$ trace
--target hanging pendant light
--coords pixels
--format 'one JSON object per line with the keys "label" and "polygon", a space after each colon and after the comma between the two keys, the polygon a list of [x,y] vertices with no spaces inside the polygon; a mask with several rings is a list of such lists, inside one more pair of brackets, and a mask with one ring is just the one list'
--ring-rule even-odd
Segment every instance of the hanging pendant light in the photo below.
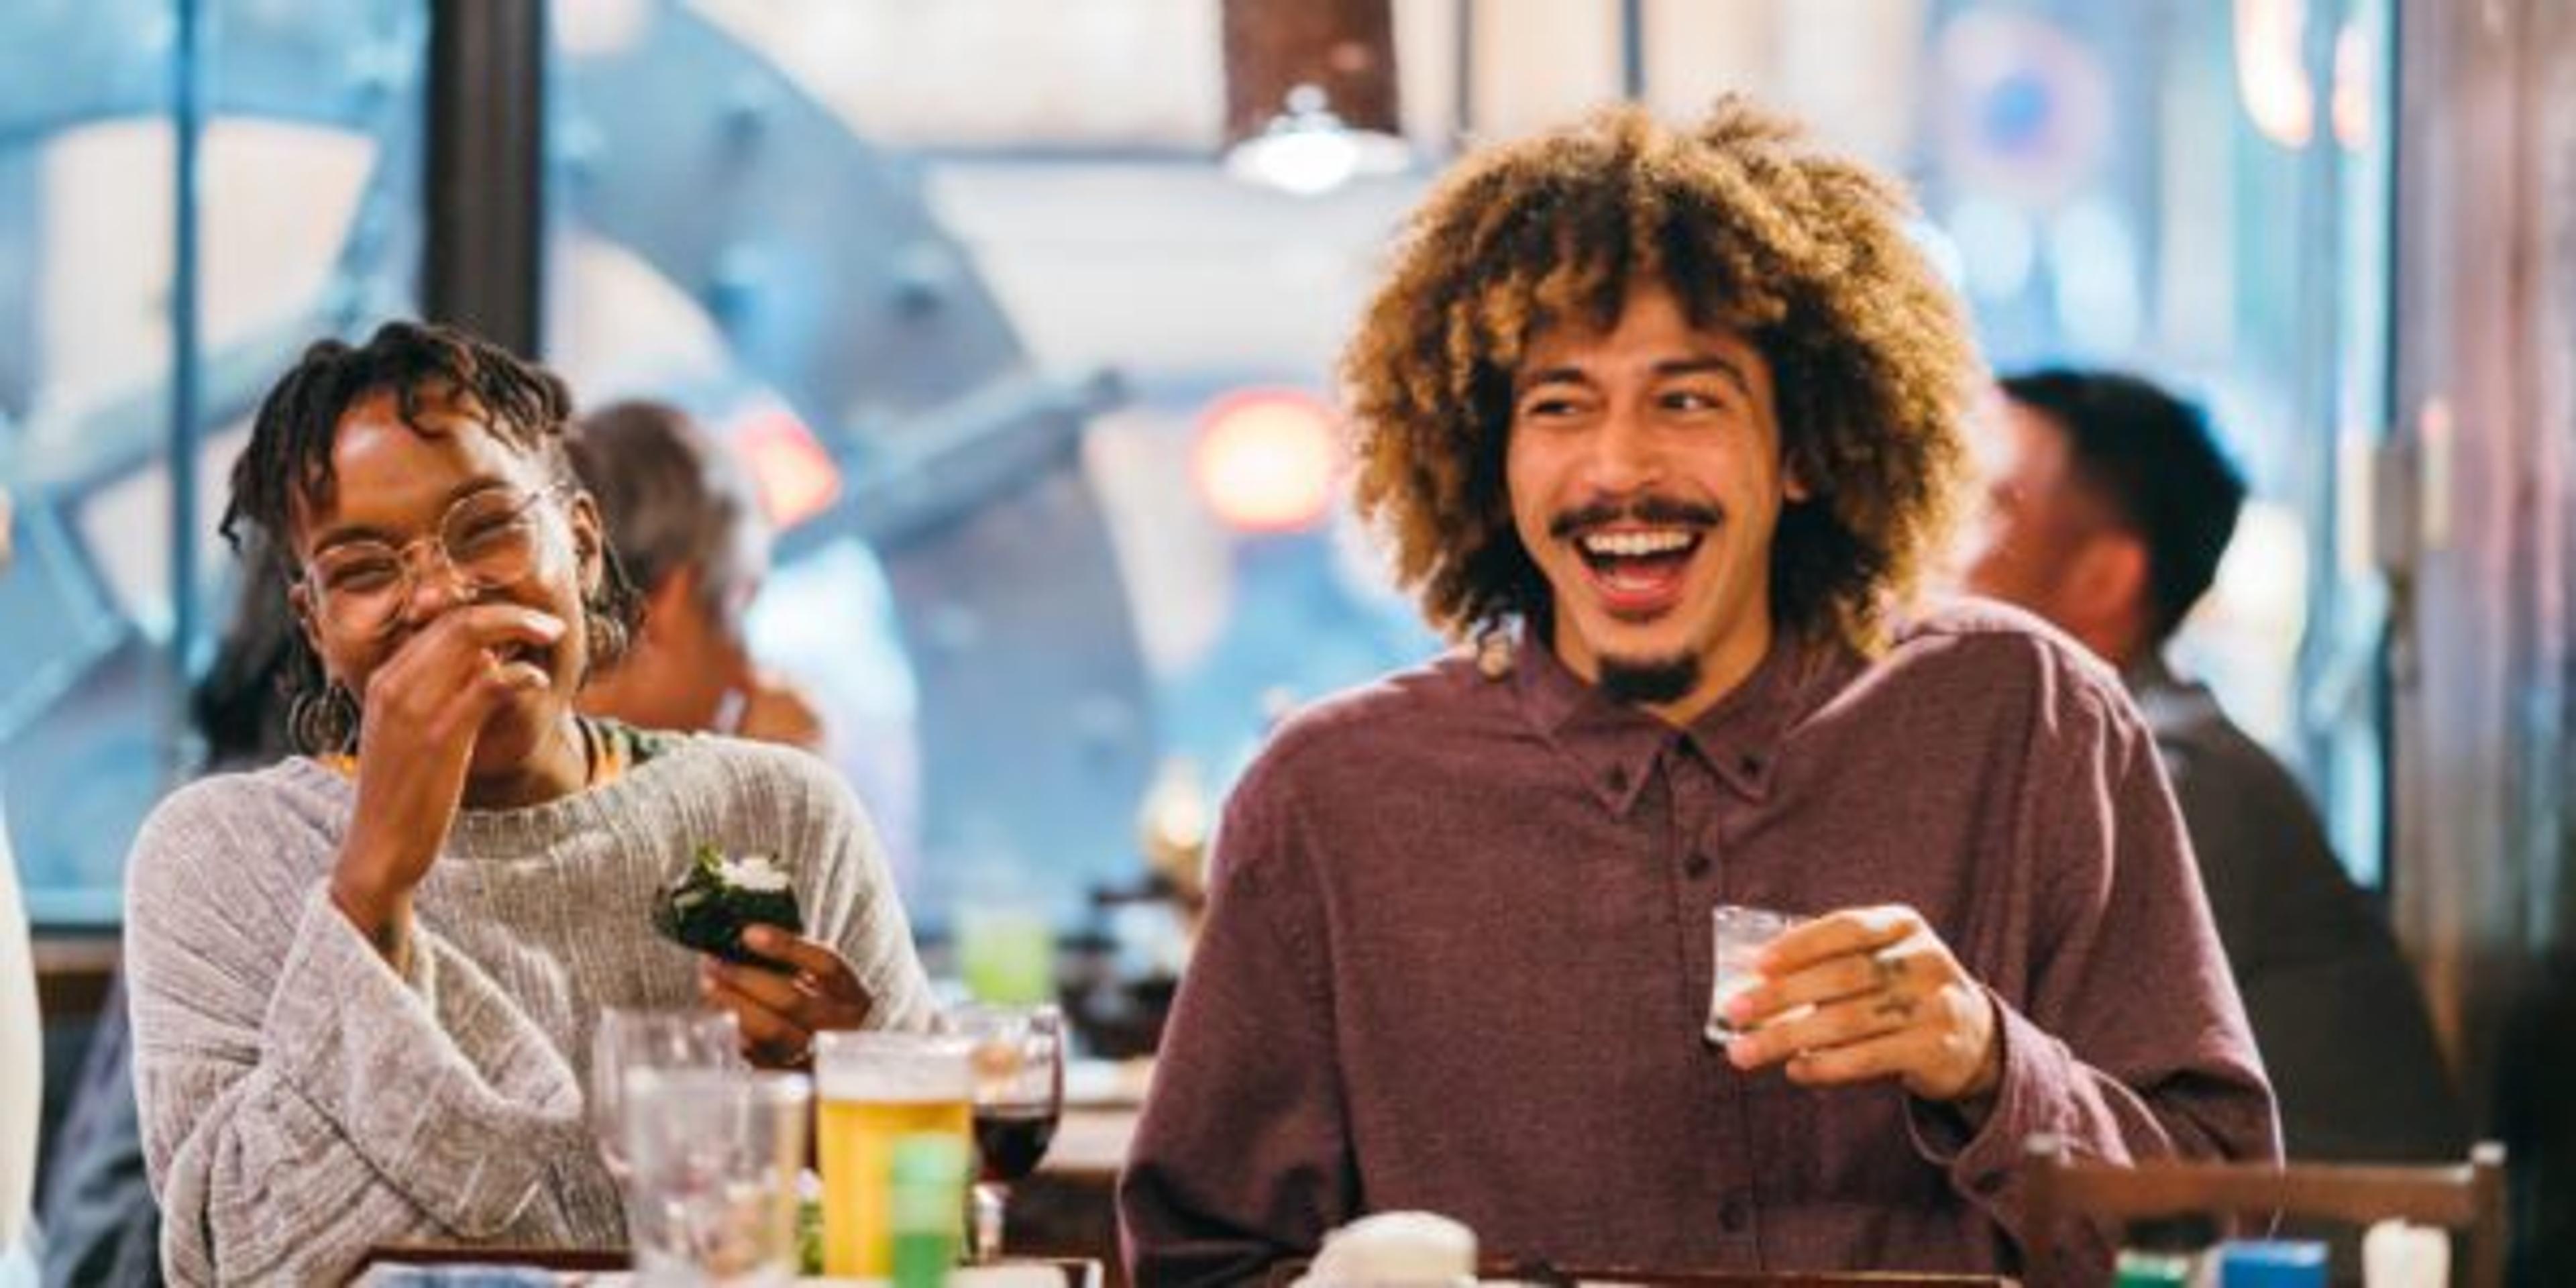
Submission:
{"label": "hanging pendant light", "polygon": [[1391,9],[1388,0],[1225,0],[1223,30],[1228,85],[1226,169],[1239,179],[1303,196],[1327,193],[1358,177],[1400,172],[1413,163],[1412,149],[1403,140],[1398,119]]}
{"label": "hanging pendant light", "polygon": [[1333,111],[1322,88],[1302,83],[1289,90],[1282,111],[1265,124],[1259,133],[1231,147],[1225,160],[1228,173],[1241,180],[1304,196],[1315,196],[1332,191],[1356,177],[1400,173],[1412,163],[1412,150],[1399,138],[1377,131],[1352,128]]}

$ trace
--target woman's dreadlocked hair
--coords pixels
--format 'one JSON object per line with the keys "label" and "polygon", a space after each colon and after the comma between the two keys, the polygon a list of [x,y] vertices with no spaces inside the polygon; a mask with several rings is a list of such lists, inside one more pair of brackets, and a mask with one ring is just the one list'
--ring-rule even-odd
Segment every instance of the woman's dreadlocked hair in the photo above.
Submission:
{"label": "woman's dreadlocked hair", "polygon": [[1872,649],[1881,642],[1888,605],[1912,589],[1944,538],[1966,462],[1957,424],[1980,368],[1956,301],[1906,235],[1904,198],[1862,165],[1816,149],[1798,126],[1730,95],[1693,131],[1670,130],[1636,107],[1607,110],[1578,127],[1471,156],[1416,212],[1341,367],[1355,422],[1358,510],[1391,538],[1398,580],[1415,590],[1433,624],[1460,636],[1548,610],[1549,587],[1514,530],[1504,469],[1514,370],[1535,334],[1560,323],[1605,331],[1615,326],[1631,282],[1656,279],[1673,291],[1695,326],[1726,325],[1747,335],[1774,372],[1785,468],[1813,497],[1783,509],[1772,555],[1772,613],[1786,630]]}
{"label": "woman's dreadlocked hair", "polygon": [[[231,470],[229,500],[219,529],[238,555],[276,560],[282,583],[299,579],[291,530],[297,514],[330,504],[337,490],[332,454],[339,426],[352,407],[379,391],[393,393],[401,419],[417,432],[430,433],[418,417],[428,404],[441,402],[473,408],[496,438],[541,462],[554,481],[577,485],[563,443],[572,404],[566,385],[553,374],[465,331],[436,324],[397,321],[384,324],[360,347],[329,338],[314,343],[268,393],[256,414],[249,443]],[[611,663],[640,621],[642,601],[604,540],[600,587],[584,596],[595,666]],[[301,632],[292,632],[290,668],[299,704],[323,681]]]}

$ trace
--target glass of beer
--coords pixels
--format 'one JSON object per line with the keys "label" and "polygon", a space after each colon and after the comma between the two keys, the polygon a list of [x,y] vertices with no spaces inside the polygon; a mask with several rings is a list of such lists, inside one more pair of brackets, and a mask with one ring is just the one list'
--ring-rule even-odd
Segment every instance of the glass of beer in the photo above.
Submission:
{"label": "glass of beer", "polygon": [[815,1045],[819,1161],[824,1187],[824,1269],[827,1276],[883,1279],[891,1273],[889,1177],[896,1142],[908,1136],[928,1134],[955,1137],[961,1150],[972,1148],[970,1041],[958,1036],[855,1031],[819,1033]]}

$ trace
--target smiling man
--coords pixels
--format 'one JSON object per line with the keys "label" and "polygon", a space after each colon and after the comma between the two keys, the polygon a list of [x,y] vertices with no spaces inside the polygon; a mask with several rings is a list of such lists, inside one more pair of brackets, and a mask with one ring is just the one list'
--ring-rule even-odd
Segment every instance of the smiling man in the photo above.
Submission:
{"label": "smiling man", "polygon": [[[1427,1208],[1465,1220],[1490,1254],[1586,1265],[2014,1271],[2028,1239],[2016,1166],[2027,1134],[2051,1131],[2094,1157],[2270,1157],[2276,1121],[2149,736],[2112,675],[2035,621],[2000,609],[1921,606],[1910,591],[1941,543],[1964,461],[1958,424],[1977,366],[1953,301],[1907,240],[1895,191],[1778,119],[1732,99],[1687,133],[1630,110],[1470,158],[1418,211],[1344,361],[1361,455],[1356,497],[1432,620],[1476,647],[1329,701],[1288,721],[1235,789],[1217,839],[1211,914],[1175,1012],[1120,1199],[1131,1267],[1140,1284],[1237,1281],[1314,1248],[1327,1229],[1373,1210]],[[1747,1035],[1709,1045],[1713,907],[1752,904],[1808,918],[1762,951],[1758,981],[1722,1017]],[[2101,1231],[2077,1231],[2081,1267],[2108,1275]]]}
{"label": "smiling man", "polygon": [[1681,721],[1750,674],[1769,644],[1768,552],[1782,501],[1805,493],[1783,470],[1767,365],[1740,334],[1696,328],[1669,288],[1645,281],[1632,286],[1615,326],[1607,334],[1563,328],[1537,336],[1516,377],[1505,479],[1516,529],[1537,568],[1551,584],[1584,588],[1559,600],[1555,643],[1568,667],[1598,682],[1610,698],[1666,709]]}

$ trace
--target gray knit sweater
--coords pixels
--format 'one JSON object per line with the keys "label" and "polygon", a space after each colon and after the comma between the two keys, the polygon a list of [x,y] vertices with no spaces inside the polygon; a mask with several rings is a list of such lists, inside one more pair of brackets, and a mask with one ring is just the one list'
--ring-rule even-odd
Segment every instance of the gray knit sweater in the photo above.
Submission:
{"label": "gray knit sweater", "polygon": [[326,881],[354,805],[354,784],[311,760],[201,781],[173,795],[145,822],[130,863],[126,939],[138,1093],[151,1178],[165,1214],[162,1249],[169,1277],[179,1283],[340,1283],[372,1244],[425,1241],[603,1247],[624,1239],[616,1191],[596,1157],[581,1111],[591,1028],[605,1005],[693,1005],[696,958],[650,930],[650,897],[703,840],[737,853],[774,852],[791,868],[811,936],[836,944],[878,1002],[873,1025],[924,1028],[934,1007],[877,839],[846,785],[809,755],[724,739],[685,738],[608,785],[528,809],[460,814],[443,855],[418,890],[409,977],[394,972],[328,899]]}

